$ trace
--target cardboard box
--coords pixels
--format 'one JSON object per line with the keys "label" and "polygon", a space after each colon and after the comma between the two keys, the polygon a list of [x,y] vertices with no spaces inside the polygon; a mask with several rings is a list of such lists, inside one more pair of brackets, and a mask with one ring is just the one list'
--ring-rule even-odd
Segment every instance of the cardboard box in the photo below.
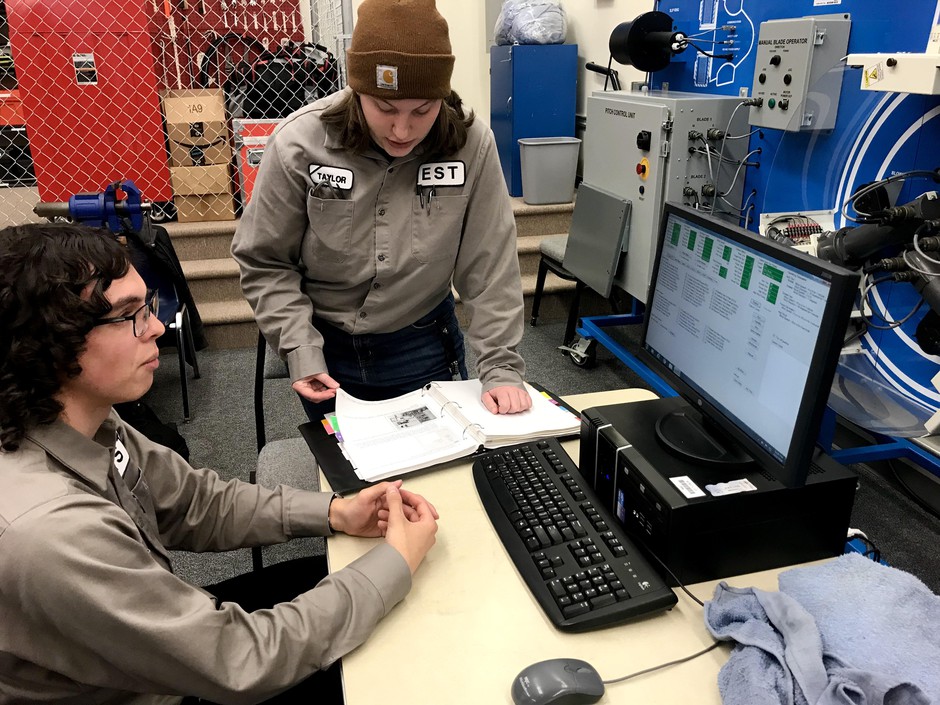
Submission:
{"label": "cardboard box", "polygon": [[231,195],[231,180],[228,164],[218,164],[220,165],[182,167],[170,167],[170,174],[171,182],[174,194],[178,196],[188,196],[208,194],[222,194]]}
{"label": "cardboard box", "polygon": [[174,167],[193,166],[204,166],[218,164],[227,164],[231,161],[232,153],[227,125],[221,121],[209,122],[167,123],[167,132],[170,151],[170,165]]}
{"label": "cardboard box", "polygon": [[194,122],[226,122],[224,95],[222,89],[186,89],[182,90],[167,90],[162,93],[163,108],[167,124],[186,124]]}
{"label": "cardboard box", "polygon": [[235,208],[233,195],[228,194],[202,194],[204,195],[175,196],[174,201],[177,211],[177,218],[179,222],[196,222],[230,220],[235,220]]}

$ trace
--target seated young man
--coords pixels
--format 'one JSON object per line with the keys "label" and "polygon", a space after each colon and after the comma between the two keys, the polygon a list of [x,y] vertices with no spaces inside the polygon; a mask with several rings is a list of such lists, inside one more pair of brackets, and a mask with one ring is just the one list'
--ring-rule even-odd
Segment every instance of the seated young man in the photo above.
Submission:
{"label": "seated young man", "polygon": [[[435,541],[437,513],[423,497],[400,488],[400,482],[375,485],[351,499],[281,487],[271,490],[236,480],[225,482],[211,470],[191,468],[182,458],[125,425],[111,407],[144,395],[159,363],[156,340],[165,330],[155,314],[156,300],[129,261],[127,251],[106,231],[74,226],[28,225],[0,230],[0,682],[0,703],[167,703],[188,700],[255,704],[282,693],[281,701],[335,702],[335,669],[322,671],[360,644],[410,589],[412,576]],[[167,550],[217,551],[282,542],[297,536],[330,535],[334,531],[386,539],[348,567],[324,578],[324,560],[279,565],[202,590],[174,576]],[[250,581],[245,607],[213,595],[235,596]]]}

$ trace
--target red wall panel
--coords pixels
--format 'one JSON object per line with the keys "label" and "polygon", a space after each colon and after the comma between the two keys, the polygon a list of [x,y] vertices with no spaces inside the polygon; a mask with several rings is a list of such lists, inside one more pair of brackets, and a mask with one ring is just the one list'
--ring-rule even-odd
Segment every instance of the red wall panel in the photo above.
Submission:
{"label": "red wall panel", "polygon": [[[42,201],[63,201],[76,192],[98,191],[117,178],[132,178],[148,200],[166,201],[172,198],[150,35],[144,32],[103,33],[56,32],[52,33],[14,33],[13,43],[24,113]],[[93,54],[98,83],[85,85],[79,83],[73,61],[73,54]]]}

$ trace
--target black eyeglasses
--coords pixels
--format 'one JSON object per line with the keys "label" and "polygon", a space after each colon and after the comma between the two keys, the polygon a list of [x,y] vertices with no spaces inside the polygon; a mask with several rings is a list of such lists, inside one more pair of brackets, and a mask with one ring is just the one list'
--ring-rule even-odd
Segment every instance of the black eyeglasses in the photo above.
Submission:
{"label": "black eyeglasses", "polygon": [[159,299],[157,290],[152,290],[147,293],[144,305],[137,309],[131,315],[109,318],[102,318],[95,322],[94,326],[118,323],[128,321],[132,321],[133,331],[135,337],[141,337],[146,333],[149,327],[151,316],[157,316],[159,311]]}

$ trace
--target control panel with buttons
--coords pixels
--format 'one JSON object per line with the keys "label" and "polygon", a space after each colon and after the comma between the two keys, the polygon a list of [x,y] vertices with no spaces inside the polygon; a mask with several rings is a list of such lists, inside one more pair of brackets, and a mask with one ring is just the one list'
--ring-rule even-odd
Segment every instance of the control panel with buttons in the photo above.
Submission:
{"label": "control panel with buttons", "polygon": [[754,126],[795,132],[834,129],[842,81],[838,66],[847,51],[851,22],[847,13],[821,16],[766,21],[760,24],[752,96],[761,99],[761,104],[750,107],[749,122]]}
{"label": "control panel with buttons", "polygon": [[749,149],[747,139],[728,139],[724,137],[746,135],[749,130],[741,97],[674,91],[597,91],[587,99],[587,124],[592,125],[583,138],[584,183],[603,186],[605,190],[629,202],[629,242],[616,269],[613,283],[640,301],[646,300],[657,238],[657,231],[663,203],[669,201],[697,204],[709,210],[718,192],[723,200],[715,208],[715,213],[741,207],[744,186],[743,169],[739,163]]}

